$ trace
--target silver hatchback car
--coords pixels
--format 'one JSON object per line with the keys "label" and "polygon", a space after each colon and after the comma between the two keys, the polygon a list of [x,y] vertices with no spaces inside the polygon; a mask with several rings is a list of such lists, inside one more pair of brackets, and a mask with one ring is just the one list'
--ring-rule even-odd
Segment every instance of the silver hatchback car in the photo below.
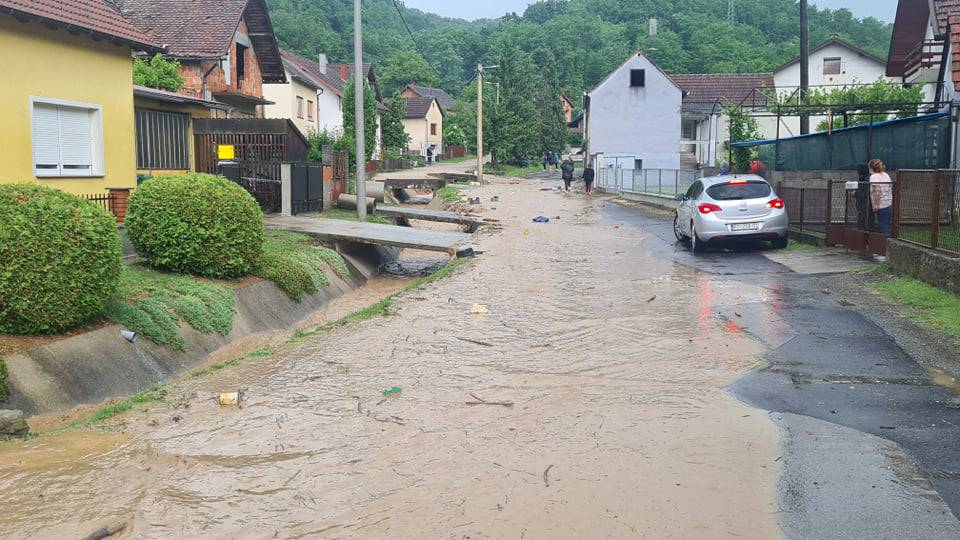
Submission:
{"label": "silver hatchback car", "polygon": [[756,175],[730,175],[703,178],[693,183],[685,194],[676,196],[679,202],[674,222],[674,232],[679,241],[689,240],[692,251],[703,252],[709,243],[729,240],[759,240],[770,241],[775,248],[782,249],[788,245],[788,217],[783,200],[776,193],[765,179]]}

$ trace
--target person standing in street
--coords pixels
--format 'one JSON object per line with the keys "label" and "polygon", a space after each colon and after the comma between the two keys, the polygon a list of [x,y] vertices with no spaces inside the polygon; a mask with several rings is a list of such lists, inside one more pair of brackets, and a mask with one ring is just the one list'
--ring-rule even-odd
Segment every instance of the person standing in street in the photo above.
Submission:
{"label": "person standing in street", "polygon": [[562,177],[566,191],[570,191],[570,186],[573,179],[573,175],[575,167],[573,161],[568,156],[567,159],[563,161],[562,165],[560,167],[562,173]]}
{"label": "person standing in street", "polygon": [[874,159],[869,162],[868,166],[871,172],[870,181],[870,197],[872,209],[876,219],[878,232],[884,235],[890,235],[892,231],[892,214],[893,196],[892,181],[886,170],[885,164],[880,159]]}
{"label": "person standing in street", "polygon": [[595,179],[595,172],[592,166],[592,163],[588,161],[584,170],[583,174],[583,178],[585,185],[585,191],[588,195],[592,195],[593,184]]}
{"label": "person standing in street", "polygon": [[560,161],[559,156],[556,152],[550,152],[549,155],[549,164],[553,166],[554,169],[557,169]]}

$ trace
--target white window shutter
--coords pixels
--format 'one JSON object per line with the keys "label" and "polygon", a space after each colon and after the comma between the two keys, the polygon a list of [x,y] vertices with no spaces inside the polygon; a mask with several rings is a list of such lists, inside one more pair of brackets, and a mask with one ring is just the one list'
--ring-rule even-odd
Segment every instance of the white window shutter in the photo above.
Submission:
{"label": "white window shutter", "polygon": [[36,173],[40,175],[51,174],[59,174],[60,156],[60,143],[58,107],[54,105],[36,103],[33,110],[32,127],[33,151]]}
{"label": "white window shutter", "polygon": [[64,173],[91,174],[93,167],[92,134],[92,115],[89,110],[62,106],[59,109],[61,144],[61,156]]}

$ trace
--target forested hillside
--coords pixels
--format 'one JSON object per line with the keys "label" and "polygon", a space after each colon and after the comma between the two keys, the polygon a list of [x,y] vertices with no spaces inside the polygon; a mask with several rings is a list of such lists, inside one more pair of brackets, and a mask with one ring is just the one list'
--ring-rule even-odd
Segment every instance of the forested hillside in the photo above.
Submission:
{"label": "forested hillside", "polygon": [[[366,59],[375,63],[389,92],[410,78],[421,84],[437,84],[458,95],[479,60],[492,58],[500,45],[513,44],[530,54],[536,66],[557,65],[563,90],[574,95],[594,85],[636,49],[654,50],[650,55],[669,72],[764,72],[799,54],[799,9],[796,0],[736,0],[734,22],[728,21],[728,0],[547,0],[531,5],[524,14],[474,22],[445,18],[401,6],[401,11],[430,65],[420,59],[392,0],[364,0],[364,42]],[[325,51],[334,62],[352,59],[352,0],[268,0],[274,24],[282,46],[311,57]],[[834,33],[882,57],[886,57],[892,26],[872,18],[856,19],[846,10],[821,10],[811,7],[810,20],[811,44],[816,44]],[[648,36],[648,19],[659,19],[659,35]]]}

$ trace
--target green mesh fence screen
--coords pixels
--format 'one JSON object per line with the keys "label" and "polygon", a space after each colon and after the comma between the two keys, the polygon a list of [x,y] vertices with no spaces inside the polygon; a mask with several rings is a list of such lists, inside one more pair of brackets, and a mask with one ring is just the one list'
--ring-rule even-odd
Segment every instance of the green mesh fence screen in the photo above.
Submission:
{"label": "green mesh fence screen", "polygon": [[822,133],[785,139],[736,143],[732,146],[753,148],[771,169],[783,171],[808,170],[853,170],[872,159],[882,159],[889,170],[908,169],[936,169],[949,167],[950,119],[942,113],[838,130],[832,133]]}

